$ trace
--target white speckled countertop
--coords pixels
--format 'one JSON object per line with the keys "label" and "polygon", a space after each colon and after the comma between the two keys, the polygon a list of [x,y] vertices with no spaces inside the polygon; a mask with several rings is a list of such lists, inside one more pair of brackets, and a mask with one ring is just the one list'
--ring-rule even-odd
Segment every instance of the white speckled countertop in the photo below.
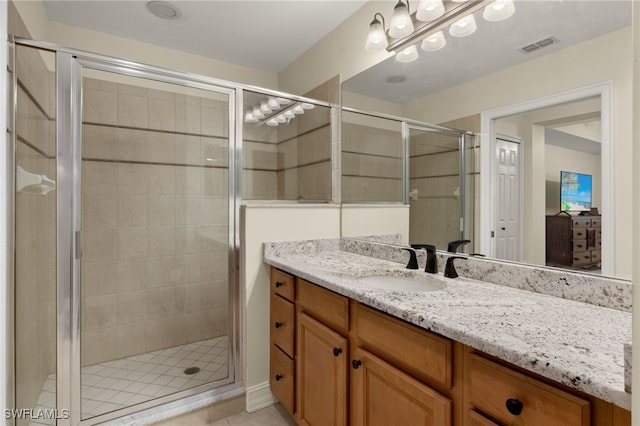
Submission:
{"label": "white speckled countertop", "polygon": [[403,264],[340,250],[338,240],[317,240],[309,242],[265,243],[265,262],[333,291],[531,371],[624,408],[631,409],[631,395],[625,391],[624,343],[631,341],[631,313],[507,286],[464,278],[450,279],[438,276],[447,283],[445,289],[428,292],[409,292],[372,289],[359,281],[359,277],[375,275],[410,276],[418,278],[430,274],[405,269]]}

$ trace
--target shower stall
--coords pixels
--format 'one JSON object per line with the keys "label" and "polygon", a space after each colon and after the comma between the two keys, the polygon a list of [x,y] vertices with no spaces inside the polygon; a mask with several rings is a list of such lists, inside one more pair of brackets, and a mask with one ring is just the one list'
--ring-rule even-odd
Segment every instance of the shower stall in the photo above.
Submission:
{"label": "shower stall", "polygon": [[221,388],[239,381],[237,245],[238,174],[237,108],[243,91],[203,78],[16,39],[9,71],[13,79],[14,119],[11,125],[15,164],[14,235],[14,359],[15,407],[34,409],[28,416],[17,416],[16,424],[94,424],[183,397]]}

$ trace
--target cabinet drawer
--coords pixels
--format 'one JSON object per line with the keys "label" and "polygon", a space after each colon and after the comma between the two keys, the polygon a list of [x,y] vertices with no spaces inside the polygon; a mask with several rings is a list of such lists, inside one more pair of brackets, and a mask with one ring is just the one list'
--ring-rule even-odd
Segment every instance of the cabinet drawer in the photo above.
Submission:
{"label": "cabinet drawer", "polygon": [[577,253],[573,253],[572,258],[573,261],[572,264],[574,266],[586,265],[591,263],[591,256],[590,252],[586,251],[586,252]]}
{"label": "cabinet drawer", "polygon": [[[471,353],[469,359],[470,401],[472,406],[507,425],[584,426],[590,425],[590,403],[582,399]],[[521,409],[520,414],[511,414],[516,412],[519,405]],[[507,407],[507,400],[510,400],[511,412]]]}
{"label": "cabinet drawer", "polygon": [[299,278],[297,286],[297,304],[300,308],[304,312],[335,330],[344,334],[348,333],[349,325],[349,299],[336,293],[330,291]]}
{"label": "cabinet drawer", "polygon": [[597,228],[601,227],[601,217],[592,217],[591,220],[591,227],[596,228],[597,226]]}
{"label": "cabinet drawer", "polygon": [[573,252],[576,253],[583,252],[587,250],[587,240],[585,239],[575,240],[574,238],[573,243]]}
{"label": "cabinet drawer", "polygon": [[587,228],[591,226],[591,220],[590,218],[578,217],[574,217],[572,220],[572,226],[574,229],[577,228]]}
{"label": "cabinet drawer", "polygon": [[272,343],[276,345],[286,353],[289,357],[293,358],[294,352],[295,318],[295,309],[294,304],[276,294],[272,293],[270,307],[270,334]]}
{"label": "cabinet drawer", "polygon": [[295,281],[294,276],[291,275],[272,267],[271,270],[271,274],[270,278],[272,291],[286,299],[292,302],[295,300]]}
{"label": "cabinet drawer", "polygon": [[469,410],[469,426],[501,426],[496,423],[490,420],[473,410]]}
{"label": "cabinet drawer", "polygon": [[452,387],[452,341],[396,319],[390,316],[358,304],[354,310],[354,326],[359,346],[360,346],[388,361],[421,380],[429,382],[435,382],[448,388]]}
{"label": "cabinet drawer", "polygon": [[294,406],[295,396],[294,387],[295,383],[294,368],[294,361],[275,346],[271,344],[270,359],[270,384],[272,393],[276,396],[282,405],[292,416],[294,413]]}
{"label": "cabinet drawer", "polygon": [[601,251],[599,250],[593,250],[589,253],[591,253],[591,262],[593,263],[600,262],[601,260]]}
{"label": "cabinet drawer", "polygon": [[572,230],[572,238],[574,241],[579,240],[586,240],[587,238],[588,228],[577,228]]}

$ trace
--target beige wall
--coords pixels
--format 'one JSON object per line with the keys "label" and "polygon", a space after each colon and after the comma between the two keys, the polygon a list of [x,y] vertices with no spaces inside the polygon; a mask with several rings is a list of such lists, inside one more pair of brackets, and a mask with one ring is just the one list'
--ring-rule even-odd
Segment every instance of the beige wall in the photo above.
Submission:
{"label": "beige wall", "polygon": [[393,205],[357,204],[344,204],[342,207],[342,216],[341,221],[342,231],[341,235],[344,237],[361,237],[377,235],[393,235],[397,234],[401,235],[400,244],[409,245],[409,206],[400,204]]}
{"label": "beige wall", "polygon": [[[55,319],[56,299],[56,190],[45,195],[26,190],[16,193],[15,206],[15,349],[16,407],[35,408],[44,383],[49,373],[55,372],[56,360],[55,351],[56,323]],[[45,67],[39,52],[28,48],[18,48],[16,52],[16,73],[18,77],[16,164],[28,172],[56,179],[55,144],[55,103],[54,78]]]}
{"label": "beige wall", "polygon": [[252,411],[272,404],[273,400],[269,387],[269,267],[263,261],[263,245],[265,241],[310,239],[323,238],[336,238],[340,236],[340,205],[322,205],[270,206],[249,204],[241,208],[241,275],[245,285],[244,296],[245,308],[244,339],[243,346],[246,359],[245,382],[247,390],[247,410]]}
{"label": "beige wall", "polygon": [[228,127],[228,104],[217,96],[193,91],[183,94],[184,88],[163,86],[164,90],[143,87],[132,80],[130,85],[108,81],[108,74],[101,79],[85,79],[83,93],[83,220],[84,250],[82,270],[82,364],[87,365],[224,335],[228,332],[227,254],[228,250]]}
{"label": "beige wall", "polygon": [[[640,252],[640,197],[636,196],[640,193],[640,120],[635,119],[633,123],[633,133],[632,137],[633,143],[632,161],[633,167],[632,182],[633,194],[631,205],[633,213],[632,220],[633,247],[632,252],[633,258],[637,259]],[[637,312],[640,305],[640,291],[638,291],[638,283],[640,283],[640,262],[634,262],[632,276],[634,284],[633,299],[634,310],[633,315],[633,341],[636,348],[640,341],[640,317]],[[633,98],[633,110],[637,113],[640,109],[640,88],[637,84],[640,80],[640,61],[635,60],[633,64],[633,79],[634,85],[632,94]],[[632,424],[640,424],[640,391],[632,395]],[[635,58],[640,58],[640,31],[635,30],[633,34],[633,53]],[[633,26],[637,29],[640,24],[640,8],[634,3],[633,12]],[[632,387],[640,390],[640,375],[636,370],[632,377]],[[632,352],[632,365],[640,365],[640,351],[636,350]]]}

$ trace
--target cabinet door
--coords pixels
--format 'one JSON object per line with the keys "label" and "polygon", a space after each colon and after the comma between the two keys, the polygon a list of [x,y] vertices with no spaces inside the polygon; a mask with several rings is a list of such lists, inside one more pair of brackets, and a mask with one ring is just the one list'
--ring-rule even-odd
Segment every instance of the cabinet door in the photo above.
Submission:
{"label": "cabinet door", "polygon": [[447,426],[452,425],[452,404],[450,400],[429,387],[370,353],[358,347],[352,357],[351,368],[351,388],[352,394],[351,419],[354,426],[383,426],[400,425]]}
{"label": "cabinet door", "polygon": [[296,361],[298,384],[297,390],[298,394],[297,405],[299,419],[301,425],[322,426],[339,426],[347,424],[347,404],[348,340],[339,334],[304,313],[300,313],[298,320],[298,348]]}

